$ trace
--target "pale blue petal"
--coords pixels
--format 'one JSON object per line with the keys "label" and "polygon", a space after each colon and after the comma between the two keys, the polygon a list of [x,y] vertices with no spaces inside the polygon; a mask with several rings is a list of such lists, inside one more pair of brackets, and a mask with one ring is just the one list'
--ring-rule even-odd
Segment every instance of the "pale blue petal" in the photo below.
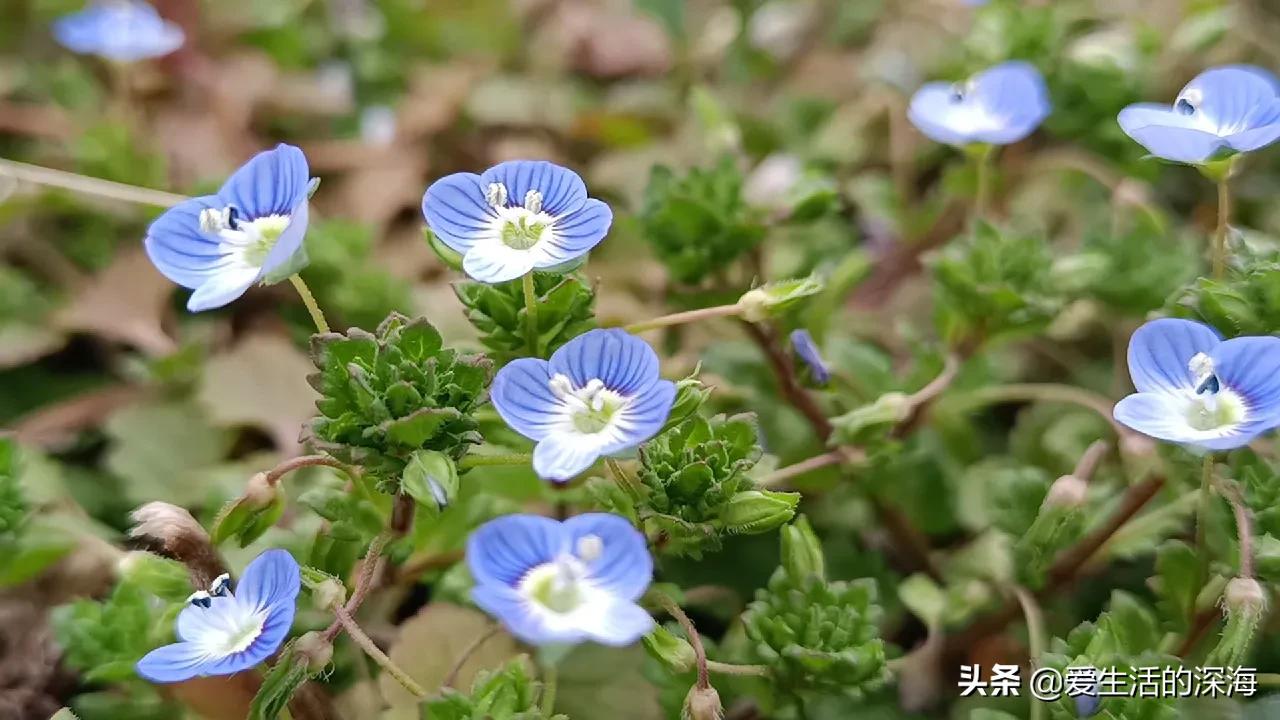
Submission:
{"label": "pale blue petal", "polygon": [[547,258],[538,263],[538,267],[551,267],[573,260],[589,251],[602,241],[609,231],[612,221],[612,212],[608,205],[598,200],[590,199],[577,210],[556,220],[554,228],[555,241],[544,244],[548,247],[542,248]]}
{"label": "pale blue petal", "polygon": [[908,120],[925,135],[936,142],[951,145],[960,146],[971,142],[971,134],[968,127],[959,125],[956,113],[954,87],[952,83],[932,82],[923,86],[913,95],[908,110]]}
{"label": "pale blue petal", "polygon": [[481,176],[471,173],[456,173],[436,180],[428,187],[423,199],[423,212],[429,227],[443,243],[457,252],[465,254],[476,242],[476,238],[487,233],[488,228],[498,215],[486,200],[486,185],[482,184]]}
{"label": "pale blue petal", "polygon": [[1200,130],[1152,125],[1127,133],[1153,155],[1170,161],[1191,164],[1198,164],[1212,160],[1228,147],[1228,142],[1219,136]]}
{"label": "pale blue petal", "polygon": [[1122,424],[1141,433],[1158,439],[1179,443],[1191,442],[1197,437],[1197,433],[1187,422],[1185,412],[1185,401],[1173,395],[1153,392],[1132,394],[1124,398],[1115,406],[1113,414],[1115,419]]}
{"label": "pale blue petal", "polygon": [[244,219],[254,219],[272,215],[289,216],[307,199],[310,181],[309,167],[304,154],[298,147],[280,143],[276,148],[258,153],[235,172],[224,184],[217,194],[224,204],[234,206]]}
{"label": "pale blue petal", "polygon": [[578,435],[551,435],[540,441],[535,447],[532,460],[533,469],[540,478],[560,482],[570,480],[592,466],[600,456],[601,452],[597,444],[590,442],[590,436]]}
{"label": "pale blue petal", "polygon": [[480,179],[481,188],[487,188],[490,183],[502,183],[507,188],[508,206],[522,206],[528,190],[536,190],[542,194],[542,210],[553,217],[560,217],[577,211],[587,199],[587,191],[584,183],[578,174],[567,168],[545,161],[518,160],[501,163],[484,172]]}
{"label": "pale blue petal", "polygon": [[511,362],[497,372],[490,389],[490,400],[506,424],[525,437],[536,441],[545,438],[556,425],[556,413],[563,403],[551,392],[549,385],[551,374],[550,366],[546,361],[534,358],[521,358]]}
{"label": "pale blue petal", "polygon": [[1131,337],[1128,350],[1128,364],[1134,385],[1140,393],[1173,392],[1194,388],[1195,382],[1187,365],[1197,353],[1209,353],[1221,342],[1217,331],[1204,324],[1182,319],[1162,318],[1144,324]]}
{"label": "pale blue petal", "polygon": [[262,267],[262,275],[270,273],[290,260],[303,244],[309,220],[309,203],[305,199],[291,214],[289,223],[265,258]]}
{"label": "pale blue petal", "polygon": [[1280,338],[1266,336],[1236,338],[1220,343],[1209,353],[1214,362],[1215,372],[1221,384],[1244,396],[1250,409],[1250,417],[1253,421],[1276,424],[1280,422]]}
{"label": "pale blue petal", "polygon": [[1280,99],[1275,99],[1258,107],[1255,112],[1248,120],[1246,124],[1250,129],[1237,132],[1226,138],[1232,149],[1242,152],[1251,152],[1262,148],[1273,143],[1280,138]]}
{"label": "pale blue petal", "polygon": [[495,584],[514,587],[531,568],[553,561],[565,548],[565,536],[559,522],[545,517],[520,514],[503,516],[487,522],[472,533],[467,542],[466,560],[472,576],[478,585]]}
{"label": "pale blue petal", "polygon": [[618,598],[612,598],[608,601],[579,612],[581,619],[581,629],[588,639],[600,644],[616,647],[623,647],[631,645],[653,630],[656,624],[648,612],[635,603]]}
{"label": "pale blue petal", "polygon": [[286,551],[281,549],[271,549],[262,553],[247,566],[235,590],[236,600],[250,607],[256,607],[262,609],[273,609],[279,606],[293,607],[301,587],[299,563]]}
{"label": "pale blue petal", "polygon": [[650,439],[660,431],[669,416],[676,392],[675,384],[666,380],[659,380],[635,396],[633,401],[620,415],[617,422],[622,437],[616,442],[600,448],[601,454],[612,455],[623,450],[633,448]]}
{"label": "pale blue petal", "polygon": [[259,269],[242,267],[229,264],[219,269],[217,273],[209,276],[195,291],[188,300],[187,307],[190,312],[199,312],[221,307],[237,299],[256,283],[261,274]]}
{"label": "pale blue petal", "polygon": [[539,646],[554,644],[576,644],[585,639],[582,631],[571,627],[554,629],[549,626],[531,602],[506,585],[490,584],[480,584],[471,589],[471,597],[477,606],[499,621],[510,634],[528,645]]}
{"label": "pale blue petal", "polygon": [[177,637],[182,641],[197,642],[213,633],[220,633],[220,629],[237,623],[230,618],[236,617],[237,601],[229,596],[210,597],[210,608],[205,608],[190,604],[183,608],[178,615],[175,627]]}
{"label": "pale blue petal", "polygon": [[820,385],[824,385],[830,381],[830,371],[815,341],[809,331],[805,329],[796,329],[790,335],[790,339],[793,350],[809,369],[812,379]]}
{"label": "pale blue petal", "polygon": [[1226,128],[1245,128],[1259,106],[1268,104],[1276,98],[1278,85],[1275,77],[1268,72],[1255,66],[1241,65],[1230,65],[1207,70],[1188,83],[1179,94],[1179,99],[1185,99],[1195,114],[1201,114],[1217,127],[1223,129],[1219,134],[1227,134]]}
{"label": "pale blue petal", "polygon": [[182,642],[163,646],[152,651],[138,661],[135,667],[138,674],[145,679],[157,683],[171,683],[185,681],[204,674],[207,657],[198,644]]}
{"label": "pale blue petal", "polygon": [[1022,139],[1034,131],[1049,113],[1051,107],[1045,82],[1039,71],[1029,63],[1021,61],[1010,61],[995,66],[973,77],[971,101],[985,108],[987,112],[1001,120],[999,127],[982,130],[974,135],[976,140],[996,144],[1008,144]]}
{"label": "pale blue petal", "polygon": [[579,539],[588,536],[595,536],[602,542],[601,553],[594,561],[586,563],[591,583],[615,596],[633,602],[642,596],[652,581],[653,563],[645,537],[623,517],[606,513],[586,513],[569,518],[562,524],[569,537],[570,547],[577,551]]}
{"label": "pale blue petal", "polygon": [[550,359],[551,372],[567,374],[576,387],[582,387],[593,379],[600,379],[607,388],[625,395],[630,395],[641,392],[655,383],[659,377],[659,360],[656,353],[644,340],[616,328],[591,330],[575,338],[556,351]]}
{"label": "pale blue petal", "polygon": [[197,288],[211,276],[228,265],[228,261],[220,251],[218,240],[201,232],[199,219],[201,210],[218,207],[218,197],[210,195],[189,199],[167,210],[149,226],[144,243],[148,256],[159,271],[171,281],[188,288]]}
{"label": "pale blue petal", "polygon": [[502,244],[500,240],[489,240],[473,245],[465,254],[463,260],[463,270],[472,278],[480,282],[493,284],[517,279],[534,269],[534,264],[538,257],[534,249],[526,250],[518,250]]}
{"label": "pale blue petal", "polygon": [[167,55],[181,47],[186,37],[179,26],[164,19],[147,3],[122,0],[118,2],[97,2],[80,12],[60,18],[53,25],[53,34],[60,44],[77,53],[97,55],[107,59],[123,62],[130,62]]}

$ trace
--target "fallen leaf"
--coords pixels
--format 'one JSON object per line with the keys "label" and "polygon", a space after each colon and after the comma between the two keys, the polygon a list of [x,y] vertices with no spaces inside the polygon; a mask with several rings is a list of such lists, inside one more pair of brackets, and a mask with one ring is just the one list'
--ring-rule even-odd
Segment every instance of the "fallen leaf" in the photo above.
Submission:
{"label": "fallen leaf", "polygon": [[128,499],[138,502],[161,500],[184,506],[196,506],[208,499],[213,488],[199,481],[199,472],[221,462],[227,448],[227,436],[210,425],[206,413],[193,403],[168,401],[131,405],[112,415],[103,427],[111,442],[105,462],[106,468],[122,479]]}
{"label": "fallen leaf", "polygon": [[[493,621],[477,610],[444,603],[432,603],[401,625],[398,636],[389,653],[390,659],[430,693],[436,692],[460,658],[475,641],[490,630]],[[503,631],[484,641],[463,664],[456,677],[455,687],[468,690],[478,671],[496,668],[520,653],[516,641]],[[384,672],[378,679],[384,699],[392,708],[382,716],[383,720],[418,720],[417,699]],[[588,713],[580,717],[613,717]]]}
{"label": "fallen leaf", "polygon": [[572,718],[607,718],[611,720],[661,720],[663,713],[659,702],[658,689],[645,678],[642,670],[646,660],[646,653],[638,644],[627,648],[614,648],[591,644],[577,646],[566,658],[559,668],[559,687],[555,710]]}
{"label": "fallen leaf", "polygon": [[304,354],[283,337],[264,333],[257,333],[247,337],[229,351],[211,358],[205,365],[197,393],[197,400],[214,423],[226,426],[245,425],[260,428],[271,436],[282,453],[290,455],[296,453],[301,426],[315,414],[315,392],[304,379],[314,368]]}
{"label": "fallen leaf", "polygon": [[107,269],[95,276],[78,294],[69,306],[57,313],[54,323],[63,330],[85,332],[113,341],[133,345],[152,357],[166,356],[175,350],[175,342],[162,330],[162,318],[174,286],[154,268],[139,243],[138,247],[121,252]]}

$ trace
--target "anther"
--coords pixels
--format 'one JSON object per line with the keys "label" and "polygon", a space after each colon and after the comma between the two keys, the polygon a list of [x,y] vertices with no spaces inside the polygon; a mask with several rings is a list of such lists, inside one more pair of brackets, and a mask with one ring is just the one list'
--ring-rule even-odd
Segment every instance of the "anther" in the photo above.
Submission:
{"label": "anther", "polygon": [[196,591],[187,598],[187,602],[194,606],[206,609],[210,608],[212,604],[212,599],[210,593],[203,591]]}
{"label": "anther", "polygon": [[491,206],[495,208],[505,208],[508,200],[508,192],[506,186],[502,183],[489,183],[486,193],[486,202]]}
{"label": "anther", "polygon": [[209,587],[208,594],[212,596],[223,596],[229,594],[230,590],[230,574],[224,573],[213,580]]}
{"label": "anther", "polygon": [[523,204],[526,209],[533,213],[538,213],[542,210],[543,195],[537,190],[528,190],[525,195]]}

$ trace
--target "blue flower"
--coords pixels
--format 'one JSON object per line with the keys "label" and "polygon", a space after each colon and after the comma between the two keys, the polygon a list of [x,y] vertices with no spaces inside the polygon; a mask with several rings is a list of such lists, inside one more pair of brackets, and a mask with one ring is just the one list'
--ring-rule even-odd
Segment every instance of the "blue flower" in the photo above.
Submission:
{"label": "blue flower", "polygon": [[590,467],[601,456],[610,456],[635,447],[659,432],[668,417],[675,395],[675,384],[660,378],[658,356],[646,342],[619,329],[596,329],[574,338],[553,354],[549,361],[526,357],[507,364],[497,374],[490,389],[491,401],[508,426],[537,443],[533,455],[533,468],[542,479],[568,480]]}
{"label": "blue flower", "polygon": [[220,307],[240,297],[248,288],[289,263],[300,250],[308,223],[308,199],[312,188],[306,158],[298,147],[282,144],[270,151],[261,152],[236,171],[216,194],[190,199],[168,210],[150,225],[144,245],[157,270],[175,283],[195,290],[186,307],[193,312]]}
{"label": "blue flower", "polygon": [[998,145],[1010,144],[1022,139],[1035,130],[1049,113],[1051,108],[1047,90],[1041,74],[1029,62],[1011,61],[993,67],[974,76],[962,83],[932,82],[919,89],[912,98],[908,112],[909,120],[925,135],[938,142],[958,146],[977,142]]}
{"label": "blue flower", "polygon": [[186,39],[179,26],[162,18],[150,4],[131,0],[97,1],[80,12],[63,17],[54,22],[53,33],[58,42],[76,53],[97,55],[108,60],[130,62],[167,55],[181,47]]}
{"label": "blue flower", "polygon": [[1233,65],[1207,70],[1195,78],[1182,89],[1172,106],[1144,103],[1130,105],[1120,112],[1118,119],[1123,131],[1154,155],[1172,161],[1193,164],[1203,163],[1233,152],[1248,152],[1267,146],[1280,137],[1280,84],[1274,76],[1260,68],[1244,65]]}
{"label": "blue flower", "polygon": [[1137,392],[1121,400],[1114,409],[1114,419],[1132,429],[1158,439],[1214,450],[1238,448],[1280,424],[1280,337],[1244,337],[1223,341],[1214,329],[1201,323],[1178,319],[1160,319],[1143,324],[1131,338],[1128,351],[1128,366]]}
{"label": "blue flower", "polygon": [[644,536],[621,517],[602,513],[581,514],[562,522],[534,515],[509,515],[492,520],[476,530],[468,540],[466,559],[476,584],[470,596],[477,605],[500,621],[512,635],[532,645],[571,644],[590,641],[612,646],[630,645],[654,628],[653,618],[635,602],[643,595],[652,579],[653,564]]}
{"label": "blue flower", "polygon": [[444,244],[463,255],[463,268],[470,277],[487,284],[513,280],[535,269],[549,269],[579,259],[604,238],[612,222],[612,212],[605,203],[588,197],[584,181],[573,171],[545,161],[510,161],[494,166],[482,174],[458,173],[436,180],[424,194],[423,209],[429,228]]}
{"label": "blue flower", "polygon": [[795,353],[808,367],[814,381],[820,385],[826,385],[830,379],[830,372],[811,334],[805,329],[796,329],[790,335],[791,344]]}
{"label": "blue flower", "polygon": [[232,674],[254,667],[269,657],[281,646],[293,623],[296,598],[300,590],[300,569],[298,563],[285,550],[273,549],[262,553],[248,565],[236,590],[232,592],[225,576],[216,580],[208,592],[197,592],[178,616],[175,629],[180,642],[161,647],[149,653],[137,663],[136,670],[143,678],[159,683],[179,682],[203,676]]}

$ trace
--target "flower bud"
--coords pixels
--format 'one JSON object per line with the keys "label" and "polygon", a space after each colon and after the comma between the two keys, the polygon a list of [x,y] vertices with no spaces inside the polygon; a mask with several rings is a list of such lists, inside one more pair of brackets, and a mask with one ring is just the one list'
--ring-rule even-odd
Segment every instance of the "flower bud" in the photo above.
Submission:
{"label": "flower bud", "polygon": [[1229,582],[1224,591],[1222,600],[1226,618],[1218,645],[1210,652],[1209,661],[1213,665],[1237,666],[1247,657],[1251,643],[1266,614],[1267,597],[1263,588],[1254,578],[1235,577]]}
{"label": "flower bud", "polygon": [[864,430],[879,426],[894,425],[905,420],[910,416],[913,406],[910,396],[901,392],[894,391],[883,394],[872,403],[856,408],[845,414],[832,419],[832,424],[837,428],[844,439],[852,439]]}
{"label": "flower bud", "polygon": [[437,451],[420,450],[413,453],[403,473],[401,480],[402,489],[433,517],[437,515],[456,499],[459,483],[457,469],[451,458]]}
{"label": "flower bud", "polygon": [[1053,508],[1074,509],[1082,506],[1086,500],[1088,485],[1086,481],[1073,475],[1065,475],[1060,477],[1051,485],[1042,505],[1042,510],[1047,510]]}
{"label": "flower bud", "polygon": [[822,291],[824,285],[811,275],[810,277],[795,279],[771,283],[751,290],[743,294],[737,303],[741,317],[751,322],[760,322],[771,316],[784,311],[804,299]]}
{"label": "flower bud", "polygon": [[345,586],[339,580],[332,578],[327,578],[311,586],[312,596],[317,606],[324,610],[330,610],[345,603],[347,595]]}
{"label": "flower bud", "polygon": [[699,688],[696,684],[690,691],[686,697],[681,716],[682,720],[722,720],[724,716],[723,707],[718,693],[715,688],[709,685],[705,688]]}
{"label": "flower bud", "polygon": [[696,654],[689,642],[661,626],[657,626],[654,630],[642,638],[643,646],[648,653],[674,673],[684,673],[693,669],[696,662]]}
{"label": "flower bud", "polygon": [[1223,596],[1225,608],[1230,612],[1260,613],[1266,609],[1266,595],[1260,583],[1252,578],[1235,577],[1227,584]]}
{"label": "flower bud", "polygon": [[794,515],[796,507],[800,499],[800,493],[752,490],[735,493],[729,500],[722,516],[726,530],[731,533],[744,534],[755,534],[770,531],[788,522]]}
{"label": "flower bud", "polygon": [[781,528],[781,546],[782,564],[786,571],[794,580],[799,581],[810,575],[825,579],[825,561],[821,545],[806,518],[802,516],[792,524]]}
{"label": "flower bud", "polygon": [[321,672],[332,662],[333,654],[333,645],[320,632],[312,631],[304,634],[297,639],[293,646],[293,652],[300,662],[304,664],[309,674],[316,674]]}

